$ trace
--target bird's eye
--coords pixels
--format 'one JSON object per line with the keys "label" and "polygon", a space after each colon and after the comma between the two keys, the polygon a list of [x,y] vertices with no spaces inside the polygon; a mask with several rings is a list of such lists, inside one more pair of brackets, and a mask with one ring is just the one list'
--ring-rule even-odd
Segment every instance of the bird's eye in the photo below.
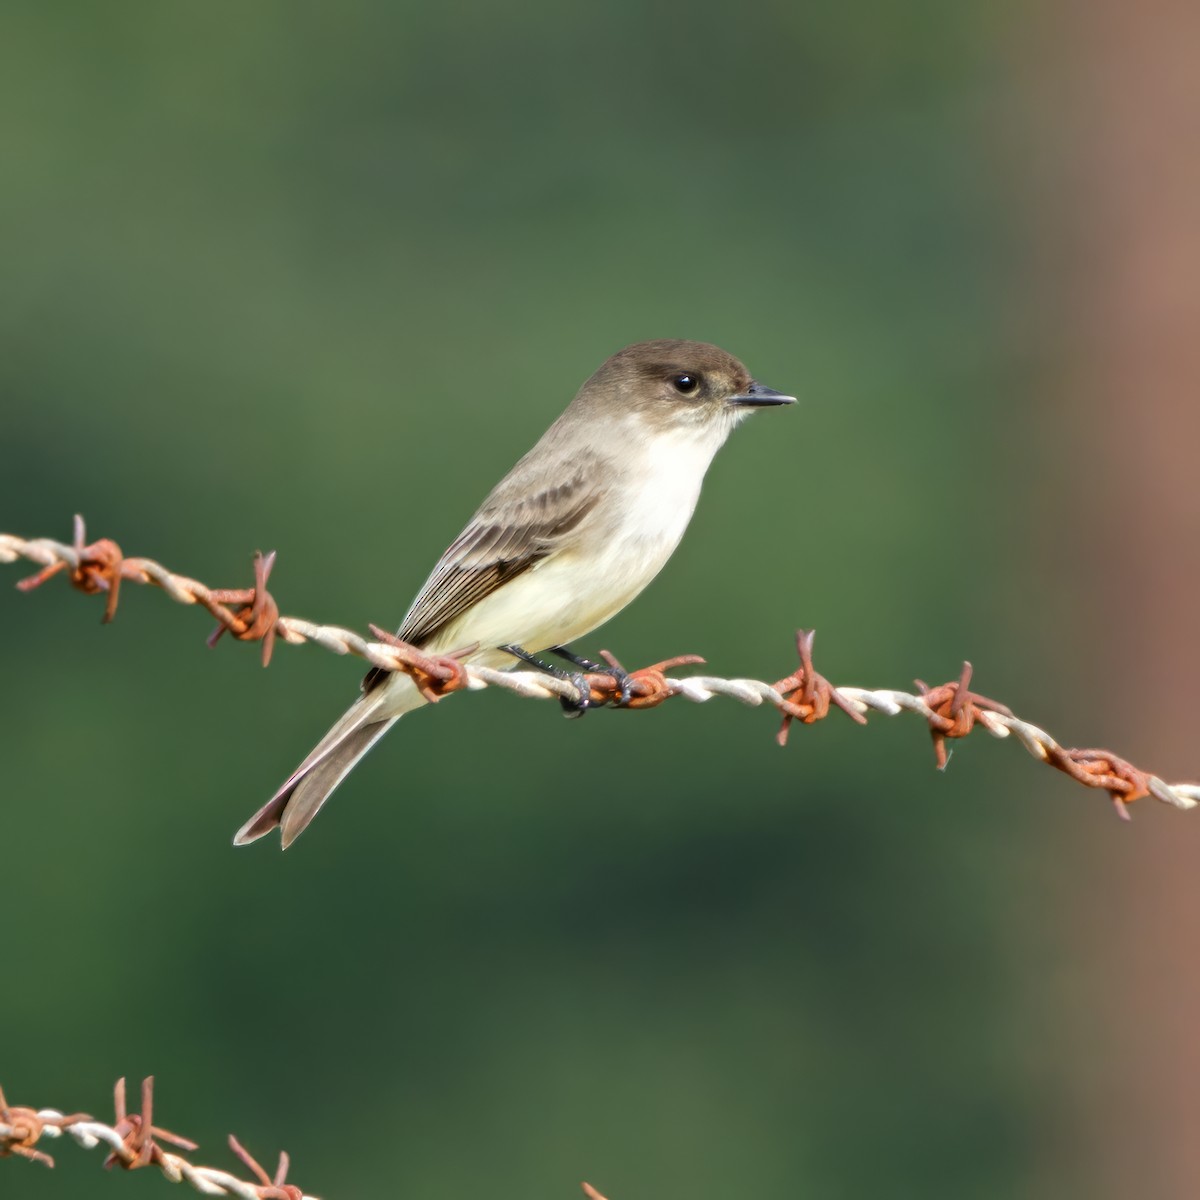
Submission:
{"label": "bird's eye", "polygon": [[687,373],[681,373],[672,377],[672,383],[674,387],[679,393],[687,395],[693,393],[697,388],[699,384],[698,378],[694,375]]}

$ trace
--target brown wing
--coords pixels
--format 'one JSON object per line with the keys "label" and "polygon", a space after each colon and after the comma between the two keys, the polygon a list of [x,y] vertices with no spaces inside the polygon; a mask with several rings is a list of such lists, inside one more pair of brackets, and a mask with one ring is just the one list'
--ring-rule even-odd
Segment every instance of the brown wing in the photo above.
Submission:
{"label": "brown wing", "polygon": [[[553,552],[567,535],[579,525],[603,495],[594,482],[594,471],[580,471],[570,482],[517,500],[488,501],[444,554],[403,620],[397,636],[414,645],[422,646],[455,618]],[[363,680],[363,691],[368,691],[389,673],[374,667]]]}

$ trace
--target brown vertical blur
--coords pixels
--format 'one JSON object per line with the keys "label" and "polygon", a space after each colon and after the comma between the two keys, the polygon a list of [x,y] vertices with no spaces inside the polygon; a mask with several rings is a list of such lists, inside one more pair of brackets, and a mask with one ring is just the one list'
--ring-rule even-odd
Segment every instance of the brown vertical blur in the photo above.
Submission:
{"label": "brown vertical blur", "polygon": [[[1058,0],[1026,25],[1016,59],[1030,71],[1022,139],[1039,153],[1034,196],[1038,275],[1048,297],[1039,341],[1049,366],[1042,393],[1059,440],[1046,488],[1056,526],[1050,551],[1062,608],[1078,620],[1062,672],[1092,700],[1075,725],[1170,780],[1200,779],[1200,176],[1200,5],[1186,0]],[[1061,1019],[1073,1055],[1059,1077],[1067,1116],[1050,1171],[1073,1193],[1105,1198],[1200,1196],[1200,814],[1180,816],[1142,804],[1122,834],[1077,830],[1086,840],[1065,849],[1078,885],[1059,934],[1072,1007]]]}

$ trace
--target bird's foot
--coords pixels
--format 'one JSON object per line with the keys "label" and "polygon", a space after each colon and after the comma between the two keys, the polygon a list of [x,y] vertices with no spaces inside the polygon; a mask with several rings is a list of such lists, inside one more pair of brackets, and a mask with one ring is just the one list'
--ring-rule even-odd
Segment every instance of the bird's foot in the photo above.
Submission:
{"label": "bird's foot", "polygon": [[550,647],[549,652],[590,673],[608,675],[612,680],[620,695],[613,702],[620,708],[628,705],[632,696],[633,683],[630,675],[617,661],[612,655],[605,651],[601,652],[606,661],[599,663],[576,655],[564,646]]}
{"label": "bird's foot", "polygon": [[[577,698],[560,696],[559,701],[565,715],[570,718],[581,717],[593,705],[590,686],[585,675],[582,671],[573,672],[565,670],[543,660],[516,644],[508,644],[498,648],[556,678],[565,680],[571,683],[577,691]],[[585,665],[572,657],[571,661],[576,665]],[[553,649],[551,653],[558,653],[558,649]]]}

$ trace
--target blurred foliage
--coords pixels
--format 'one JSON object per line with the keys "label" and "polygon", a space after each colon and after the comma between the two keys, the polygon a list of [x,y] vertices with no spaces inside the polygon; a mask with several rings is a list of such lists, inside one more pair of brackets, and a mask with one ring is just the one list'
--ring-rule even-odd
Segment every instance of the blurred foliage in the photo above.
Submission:
{"label": "blurred foliage", "polygon": [[[834,680],[882,685],[952,676],[969,653],[983,689],[1019,703],[1033,692],[1002,603],[1016,562],[1019,514],[973,502],[1022,470],[1020,320],[1010,299],[1014,237],[997,137],[1010,96],[995,9],[955,3],[551,6],[266,3],[10,5],[0,22],[0,129],[7,167],[1,196],[0,529],[65,537],[75,510],[93,530],[217,586],[248,584],[253,548],[277,548],[276,592],[286,612],[348,625],[395,624],[437,555],[488,489],[610,351],[645,336],[716,340],[803,404],[754,419],[717,459],[691,532],[660,581],[595,639],[631,664],[699,651],[722,673],[786,674],[796,625],[818,626],[818,662]],[[263,1157],[285,1144],[304,1188],[323,1196],[568,1197],[584,1176],[619,1200],[647,1197],[1008,1197],[1030,1168],[1043,1118],[1013,1020],[1036,946],[1014,943],[1011,879],[1043,794],[1067,791],[1008,748],[971,741],[943,778],[916,723],[829,723],[772,746],[773,717],[718,703],[562,722],[550,708],[485,693],[413,717],[367,760],[294,852],[232,851],[228,839],[354,694],[358,665],[283,646],[269,671],[233,642],[205,651],[203,617],[132,588],[113,627],[60,582],[31,597],[1,591],[6,797],[0,857],[6,899],[37,918],[5,923],[3,1082],[14,1102],[102,1109],[117,1074],[157,1073],[161,1120],[202,1140],[207,1162],[230,1127]],[[3,1165],[5,1195],[119,1195],[136,1186],[64,1147],[54,1176]]]}

